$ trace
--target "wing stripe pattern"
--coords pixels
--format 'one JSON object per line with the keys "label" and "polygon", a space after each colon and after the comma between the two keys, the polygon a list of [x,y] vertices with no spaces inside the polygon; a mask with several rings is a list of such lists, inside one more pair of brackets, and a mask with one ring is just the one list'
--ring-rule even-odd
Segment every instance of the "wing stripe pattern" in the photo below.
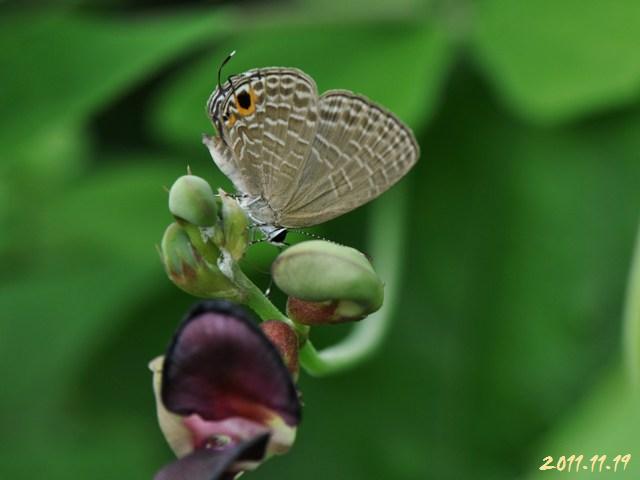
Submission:
{"label": "wing stripe pattern", "polygon": [[280,214],[280,224],[287,227],[299,227],[313,225],[329,220],[372,200],[396,183],[416,163],[418,156],[418,147],[412,132],[392,114],[364,97],[345,91],[330,91],[320,97],[319,108],[320,118],[317,131],[296,193]]}
{"label": "wing stripe pattern", "polygon": [[247,192],[252,195],[259,196],[266,200],[274,211],[280,211],[294,194],[317,127],[317,107],[318,97],[316,83],[305,74],[297,69],[274,67],[247,72],[245,81],[241,80],[236,88],[236,92],[246,85],[254,90],[257,96],[255,113],[243,117],[238,115],[232,99],[229,111],[238,118],[234,124],[225,129],[224,136],[228,139],[238,163],[243,165],[247,164],[246,171],[252,178],[257,191]]}

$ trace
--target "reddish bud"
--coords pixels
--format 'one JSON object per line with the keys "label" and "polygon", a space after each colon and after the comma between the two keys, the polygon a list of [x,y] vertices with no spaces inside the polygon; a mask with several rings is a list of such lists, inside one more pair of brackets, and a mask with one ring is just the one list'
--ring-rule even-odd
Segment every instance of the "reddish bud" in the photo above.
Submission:
{"label": "reddish bud", "polygon": [[297,380],[299,371],[298,350],[299,345],[298,337],[293,329],[284,322],[276,320],[270,320],[260,324],[260,327],[269,340],[273,343],[282,356],[284,362],[292,376]]}
{"label": "reddish bud", "polygon": [[307,325],[317,325],[341,323],[361,320],[366,317],[361,308],[352,302],[333,300],[321,302],[313,302],[304,300],[294,297],[289,297],[287,303],[287,315],[296,322]]}

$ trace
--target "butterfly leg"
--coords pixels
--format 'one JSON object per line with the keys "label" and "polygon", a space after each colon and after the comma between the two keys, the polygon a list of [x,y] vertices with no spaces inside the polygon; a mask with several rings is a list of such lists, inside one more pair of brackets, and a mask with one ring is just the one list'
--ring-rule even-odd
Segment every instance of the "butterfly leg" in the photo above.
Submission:
{"label": "butterfly leg", "polygon": [[276,246],[289,246],[285,241],[288,231],[286,228],[278,228],[268,233],[266,239],[268,242]]}

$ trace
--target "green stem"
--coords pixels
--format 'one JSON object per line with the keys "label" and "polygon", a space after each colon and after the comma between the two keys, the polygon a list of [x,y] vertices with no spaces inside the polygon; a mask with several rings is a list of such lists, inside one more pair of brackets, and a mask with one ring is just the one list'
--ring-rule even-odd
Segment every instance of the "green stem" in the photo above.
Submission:
{"label": "green stem", "polygon": [[323,376],[339,372],[353,367],[368,359],[378,350],[390,327],[395,306],[402,262],[403,243],[406,228],[405,187],[399,185],[374,205],[369,235],[371,242],[370,251],[376,270],[385,282],[385,300],[381,309],[354,326],[350,334],[337,344],[318,352],[311,343],[307,342],[300,352],[300,360],[307,373],[316,376]]}
{"label": "green stem", "polygon": [[241,269],[235,265],[233,273],[235,282],[243,289],[247,296],[245,301],[248,306],[255,311],[262,320],[277,320],[282,321],[293,327],[293,322],[282,313],[247,276],[243,273]]}
{"label": "green stem", "polygon": [[628,284],[624,311],[623,324],[623,336],[625,359],[628,373],[631,380],[634,385],[638,383],[640,370],[640,228],[636,238],[635,252],[633,256],[630,275]]}
{"label": "green stem", "polygon": [[297,333],[299,338],[306,342],[308,341],[309,327],[305,325],[299,324],[294,322],[283,314],[268,298],[241,270],[236,264],[234,268],[234,278],[237,284],[242,288],[246,295],[245,303],[255,311],[262,320],[278,320],[286,323],[294,329]]}

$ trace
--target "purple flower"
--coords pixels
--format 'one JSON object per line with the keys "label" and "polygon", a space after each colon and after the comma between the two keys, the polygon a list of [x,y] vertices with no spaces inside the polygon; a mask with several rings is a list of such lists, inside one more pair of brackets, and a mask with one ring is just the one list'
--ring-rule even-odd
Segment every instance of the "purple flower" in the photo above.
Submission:
{"label": "purple flower", "polygon": [[275,346],[256,325],[245,309],[226,301],[206,301],[198,304],[190,311],[177,331],[165,356],[157,358],[149,364],[154,374],[154,387],[160,426],[170,446],[179,459],[157,472],[155,480],[201,480],[232,479],[240,472],[253,469],[271,455],[285,453],[292,445],[301,416],[301,407],[294,382]]}

